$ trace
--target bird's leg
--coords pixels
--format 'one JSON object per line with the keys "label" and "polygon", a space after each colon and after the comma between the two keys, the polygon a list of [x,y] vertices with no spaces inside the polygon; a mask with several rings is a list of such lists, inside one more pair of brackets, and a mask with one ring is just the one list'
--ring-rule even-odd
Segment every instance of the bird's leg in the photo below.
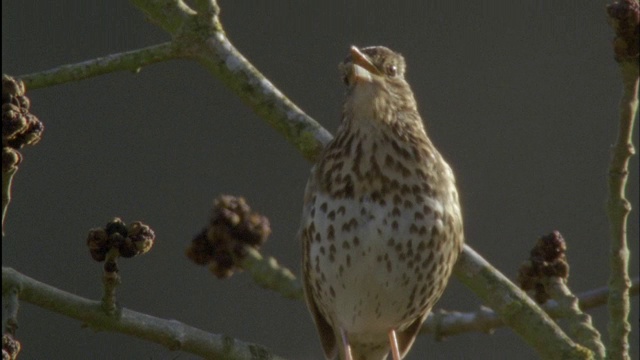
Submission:
{"label": "bird's leg", "polygon": [[393,360],[401,360],[400,354],[399,351],[397,339],[396,335],[395,330],[391,329],[388,334],[391,350]]}
{"label": "bird's leg", "polygon": [[346,332],[344,329],[340,329],[341,337],[344,353],[344,359],[342,360],[353,360],[351,352],[351,348],[349,342]]}

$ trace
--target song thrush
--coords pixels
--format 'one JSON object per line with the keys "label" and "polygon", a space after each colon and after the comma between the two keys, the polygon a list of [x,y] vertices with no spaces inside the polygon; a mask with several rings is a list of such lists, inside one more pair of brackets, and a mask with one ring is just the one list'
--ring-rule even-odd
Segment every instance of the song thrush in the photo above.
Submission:
{"label": "song thrush", "polygon": [[394,360],[401,360],[411,347],[424,320],[444,290],[463,244],[463,227],[454,174],[427,136],[412,92],[405,78],[405,62],[402,56],[385,47],[376,46],[359,49],[351,46],[350,55],[339,65],[348,88],[344,104],[341,124],[334,139],[328,144],[311,172],[305,193],[300,235],[303,245],[303,279],[307,304],[317,327],[326,357],[332,360],[339,351],[341,360],[385,360],[390,350]]}

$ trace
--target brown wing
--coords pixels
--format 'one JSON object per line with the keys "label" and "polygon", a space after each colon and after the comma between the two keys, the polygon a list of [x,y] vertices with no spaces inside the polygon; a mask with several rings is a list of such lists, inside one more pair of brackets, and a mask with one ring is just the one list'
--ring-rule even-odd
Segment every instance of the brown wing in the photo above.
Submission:
{"label": "brown wing", "polygon": [[304,284],[305,296],[308,308],[312,315],[325,353],[326,359],[334,359],[336,355],[336,339],[334,329],[326,320],[317,307],[314,299],[311,293],[310,285],[305,280]]}
{"label": "brown wing", "polygon": [[422,324],[426,318],[429,312],[418,318],[408,327],[404,330],[400,332],[396,332],[397,341],[400,354],[403,359],[407,353],[410,349],[420,329]]}
{"label": "brown wing", "polygon": [[313,194],[316,190],[315,181],[315,166],[311,171],[310,177],[305,190],[303,209],[299,234],[302,243],[303,253],[303,276],[304,292],[307,306],[313,318],[315,324],[327,359],[334,359],[337,353],[336,342],[336,337],[334,329],[321,313],[316,304],[313,294],[312,284],[309,283],[309,274],[312,265],[309,259],[309,244],[308,233],[306,230],[314,203]]}

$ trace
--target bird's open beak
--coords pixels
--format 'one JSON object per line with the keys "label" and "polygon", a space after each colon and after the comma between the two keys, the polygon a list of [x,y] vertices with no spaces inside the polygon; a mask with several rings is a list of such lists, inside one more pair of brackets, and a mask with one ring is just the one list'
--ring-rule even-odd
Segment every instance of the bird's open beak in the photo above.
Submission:
{"label": "bird's open beak", "polygon": [[379,71],[367,57],[356,46],[352,46],[350,50],[351,58],[352,56],[353,70],[351,74],[350,73],[351,82],[361,81],[372,82],[372,75],[378,75],[381,73]]}

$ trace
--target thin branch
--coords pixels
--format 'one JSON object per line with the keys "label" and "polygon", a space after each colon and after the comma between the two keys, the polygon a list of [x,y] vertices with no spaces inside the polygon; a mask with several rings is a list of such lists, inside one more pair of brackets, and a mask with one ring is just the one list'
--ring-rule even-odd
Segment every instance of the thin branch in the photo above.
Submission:
{"label": "thin branch", "polygon": [[84,80],[93,77],[113,72],[127,70],[125,71],[138,72],[144,66],[180,57],[180,53],[177,48],[172,42],[165,43],[152,46],[127,52],[113,54],[98,58],[74,64],[65,65],[52,69],[41,72],[16,76],[25,83],[30,90],[76,81]]}
{"label": "thin branch", "polygon": [[628,176],[628,166],[630,157],[635,153],[631,138],[634,121],[638,106],[638,64],[632,64],[633,69],[627,64],[620,67],[623,74],[623,85],[624,89],[620,107],[620,124],[617,142],[614,146],[609,173],[609,197],[607,203],[607,212],[609,217],[611,242],[610,251],[610,264],[611,272],[609,281],[611,290],[609,300],[610,319],[609,323],[610,343],[610,350],[620,354],[624,357],[611,356],[611,358],[628,358],[628,337],[632,328],[628,321],[630,306],[628,293],[630,284],[628,271],[629,261],[629,250],[627,240],[627,224],[628,216],[631,211],[631,205],[625,195]]}
{"label": "thin branch", "polygon": [[148,19],[158,26],[162,28],[169,33],[174,34],[180,31],[183,25],[196,14],[194,11],[181,0],[131,0],[132,3],[146,14]]}
{"label": "thin branch", "polygon": [[607,10],[610,22],[616,34],[613,44],[613,52],[618,63],[623,84],[623,92],[619,108],[619,126],[617,139],[613,149],[609,169],[609,193],[607,203],[607,213],[610,224],[610,267],[611,271],[609,281],[610,292],[608,304],[609,308],[609,342],[607,359],[630,359],[628,338],[631,331],[631,326],[628,320],[630,311],[629,293],[630,281],[628,272],[629,260],[629,250],[627,240],[627,224],[628,216],[631,211],[631,205],[626,196],[626,187],[629,171],[629,161],[635,151],[632,141],[633,128],[638,108],[638,90],[639,82],[638,23],[640,16],[640,3],[636,0],[621,0],[608,6]]}
{"label": "thin branch", "polygon": [[260,359],[282,359],[261,346],[240,341],[227,336],[208,333],[175,320],[166,320],[119,307],[117,316],[110,316],[105,313],[100,302],[87,299],[61,290],[28,277],[10,268],[2,267],[2,282],[3,294],[14,289],[18,289],[19,299],[54,312],[79,320],[96,330],[118,332],[157,343],[173,351],[183,351],[211,359],[253,360]]}
{"label": "thin branch", "polygon": [[[591,290],[578,294],[579,300],[579,305],[582,310],[585,310],[597,307],[603,305],[607,303],[610,291],[608,287],[604,287],[600,288]],[[640,278],[637,277],[632,280],[631,286],[629,290],[630,296],[638,296],[640,287]],[[550,307],[548,311],[553,317],[557,316],[553,310],[554,306],[554,302],[547,302]],[[544,309],[547,309],[546,305]]]}
{"label": "thin branch", "polygon": [[8,207],[11,201],[11,193],[13,177],[17,171],[18,167],[13,167],[2,172],[2,234],[4,238],[4,231],[5,225],[4,227],[7,211],[8,211]]}
{"label": "thin branch", "polygon": [[277,292],[287,298],[299,300],[303,298],[303,293],[302,286],[290,270],[285,267],[280,265],[275,258],[271,257],[264,258],[260,252],[249,246],[245,246],[245,256],[242,261],[241,267],[250,273],[254,281],[260,286]]}
{"label": "thin branch", "polygon": [[116,290],[121,283],[121,279],[117,264],[117,259],[119,254],[117,249],[113,248],[107,253],[107,255],[103,269],[102,284],[103,282],[103,295],[101,301],[101,306],[104,312],[111,316],[115,315],[117,310],[117,301]]}

